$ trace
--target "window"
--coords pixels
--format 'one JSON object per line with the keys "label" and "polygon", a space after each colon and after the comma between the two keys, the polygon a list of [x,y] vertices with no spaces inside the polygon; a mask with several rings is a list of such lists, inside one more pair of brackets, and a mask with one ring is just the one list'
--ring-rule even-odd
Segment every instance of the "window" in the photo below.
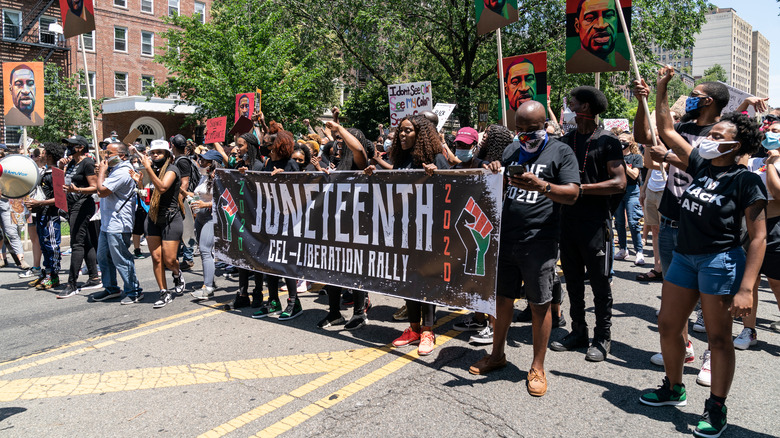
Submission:
{"label": "window", "polygon": [[201,23],[205,24],[206,20],[206,7],[205,3],[197,2],[197,0],[194,4],[194,15],[200,15],[200,19]]}
{"label": "window", "polygon": [[115,83],[114,85],[115,93],[114,93],[116,97],[126,96],[128,95],[127,88],[128,82],[127,84],[128,73],[123,73],[115,72]]}
{"label": "window", "polygon": [[141,12],[152,13],[153,13],[153,0],[141,0]]}
{"label": "window", "polygon": [[113,0],[114,7],[115,6],[123,8],[127,8],[127,0]]}
{"label": "window", "polygon": [[3,38],[8,39],[16,39],[20,35],[21,27],[21,12],[8,10],[3,10]]}
{"label": "window", "polygon": [[21,141],[22,131],[22,126],[13,126],[5,125],[5,144],[10,145],[19,145]]}
{"label": "window", "polygon": [[115,27],[114,38],[114,50],[121,52],[127,52],[127,28]]}
{"label": "window", "polygon": [[142,31],[141,34],[142,37],[141,42],[141,54],[148,56],[154,56],[154,32]]}
{"label": "window", "polygon": [[49,26],[57,22],[56,19],[48,17],[41,17],[39,20],[39,42],[43,44],[48,44],[52,45],[56,44],[56,36],[54,32],[49,32]]}
{"label": "window", "polygon": [[[95,82],[96,76],[95,72],[89,72],[88,76],[89,78],[89,91],[94,99],[95,95],[96,97],[95,90]],[[86,85],[84,81],[80,81],[80,95],[83,97],[88,97]]]}
{"label": "window", "polygon": [[[88,52],[94,52],[95,31],[94,30],[89,33],[83,33],[84,46]],[[79,50],[81,50],[81,45],[80,38],[77,38],[78,45]]]}
{"label": "window", "polygon": [[154,85],[154,76],[148,75],[142,75],[141,80],[141,84],[142,94],[147,96],[152,94],[150,90]]}
{"label": "window", "polygon": [[178,15],[179,13],[180,0],[168,0],[168,15],[171,16]]}

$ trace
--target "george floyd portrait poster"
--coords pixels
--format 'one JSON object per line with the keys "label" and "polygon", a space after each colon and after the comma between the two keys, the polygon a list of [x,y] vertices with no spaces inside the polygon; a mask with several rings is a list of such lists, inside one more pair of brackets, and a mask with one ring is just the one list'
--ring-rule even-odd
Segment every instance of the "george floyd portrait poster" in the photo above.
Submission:
{"label": "george floyd portrait poster", "polygon": [[482,35],[508,25],[514,22],[518,21],[518,9],[517,0],[474,0],[476,21],[477,21],[477,29],[478,35]]}
{"label": "george floyd portrait poster", "polygon": [[503,58],[501,65],[504,73],[504,97],[506,101],[507,119],[507,128],[511,131],[515,130],[514,114],[520,105],[530,100],[536,100],[546,108],[547,94],[547,82],[546,78],[547,62],[547,52],[537,52],[507,58]]}
{"label": "george floyd portrait poster", "polygon": [[[587,73],[621,71],[628,71],[630,67],[630,57],[626,41],[626,31],[622,28],[616,7],[615,0],[567,0],[566,7],[567,20],[566,25],[566,73]],[[620,0],[629,33],[631,25],[631,0]]]}
{"label": "george floyd portrait poster", "polygon": [[235,122],[239,121],[240,117],[245,117],[251,119],[255,105],[255,93],[241,93],[236,95],[235,114]]}
{"label": "george floyd portrait poster", "polygon": [[59,0],[59,2],[63,24],[63,29],[64,37],[68,38],[95,30],[95,24],[93,0]]}
{"label": "george floyd portrait poster", "polygon": [[44,62],[7,62],[2,64],[3,73],[4,103],[4,119],[6,125],[15,126],[40,126],[44,124]]}

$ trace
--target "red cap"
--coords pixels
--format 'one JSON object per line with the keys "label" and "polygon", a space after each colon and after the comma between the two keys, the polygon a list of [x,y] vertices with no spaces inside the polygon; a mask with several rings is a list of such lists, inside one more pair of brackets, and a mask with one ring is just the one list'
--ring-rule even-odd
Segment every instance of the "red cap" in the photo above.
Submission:
{"label": "red cap", "polygon": [[455,139],[456,142],[462,142],[468,145],[474,144],[478,139],[478,135],[477,131],[473,128],[469,127],[464,127],[459,130]]}

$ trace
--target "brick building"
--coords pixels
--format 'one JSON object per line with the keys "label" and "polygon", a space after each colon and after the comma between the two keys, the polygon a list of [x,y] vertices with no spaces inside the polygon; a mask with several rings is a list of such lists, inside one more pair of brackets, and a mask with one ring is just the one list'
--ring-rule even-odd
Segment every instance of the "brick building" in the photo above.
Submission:
{"label": "brick building", "polygon": [[[104,139],[113,129],[122,136],[137,127],[142,133],[141,138],[147,142],[155,138],[166,138],[178,132],[191,136],[193,127],[183,127],[185,116],[194,112],[195,108],[187,105],[175,105],[175,96],[147,98],[146,88],[154,82],[164,81],[168,71],[154,60],[154,56],[160,54],[166,44],[160,34],[169,28],[160,17],[172,14],[192,15],[199,14],[204,22],[210,17],[211,0],[94,0],[96,30],[84,37],[90,88],[95,98],[105,98],[101,113],[96,118],[98,140]],[[0,0],[3,11],[3,36],[8,25],[5,11],[19,11],[20,21],[26,23],[36,17],[35,8],[42,8],[41,17],[52,17],[61,25],[61,17],[57,0]],[[56,52],[49,57],[62,63],[66,71],[75,72],[84,69],[82,49],[76,36],[63,42],[62,35],[54,35]],[[13,58],[8,57],[4,45],[0,55],[1,60],[33,60],[44,47],[32,46],[25,52],[12,48]],[[14,138],[9,138],[7,127],[5,142],[13,143]],[[26,45],[14,39],[14,47]],[[55,57],[62,51],[61,59]],[[7,37],[2,42],[11,42]]]}

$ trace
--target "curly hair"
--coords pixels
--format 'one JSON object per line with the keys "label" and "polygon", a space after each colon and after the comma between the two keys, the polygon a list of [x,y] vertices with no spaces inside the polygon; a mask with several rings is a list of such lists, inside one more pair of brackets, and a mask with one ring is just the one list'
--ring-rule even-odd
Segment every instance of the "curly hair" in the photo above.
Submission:
{"label": "curly hair", "polygon": [[291,132],[280,130],[277,134],[275,140],[271,146],[271,150],[276,149],[278,157],[281,159],[289,159],[293,152],[295,144],[294,138]]}
{"label": "curly hair", "polygon": [[436,155],[442,152],[441,141],[435,127],[429,120],[422,116],[407,116],[402,119],[398,126],[402,123],[407,120],[412,124],[416,135],[416,139],[415,143],[409,151],[403,149],[401,145],[400,135],[396,134],[389,154],[392,162],[395,165],[402,163],[407,155],[411,154],[414,167],[421,168],[424,163],[433,163]]}
{"label": "curly hair", "polygon": [[304,163],[299,165],[302,171],[311,161],[312,154],[309,147],[304,143],[302,144],[297,144],[293,150],[293,154],[297,152],[301,152],[304,156]]}
{"label": "curly hair", "polygon": [[305,141],[305,143],[309,148],[311,150],[312,154],[317,156],[319,155],[320,147],[320,143],[317,141],[311,140],[307,140],[309,141]]}
{"label": "curly hair", "polygon": [[315,141],[319,144],[321,144],[322,143],[320,135],[315,133],[310,133],[306,135],[306,139],[309,140]]}
{"label": "curly hair", "polygon": [[722,115],[719,123],[728,123],[734,126],[736,129],[735,139],[740,143],[739,155],[753,155],[758,151],[761,145],[764,135],[760,130],[760,125],[747,115],[740,112],[732,112]]}
{"label": "curly hair", "polygon": [[494,161],[501,160],[504,150],[513,140],[513,135],[507,128],[502,125],[493,124],[488,127],[486,131],[485,136],[480,144],[477,158],[491,162]]}
{"label": "curly hair", "polygon": [[43,144],[43,148],[45,151],[47,157],[51,157],[53,163],[55,163],[61,159],[64,155],[65,148],[61,144],[53,142],[47,142]]}
{"label": "curly hair", "polygon": [[281,125],[276,122],[276,121],[273,120],[269,122],[268,127],[268,133],[271,134],[276,134],[282,130]]}

